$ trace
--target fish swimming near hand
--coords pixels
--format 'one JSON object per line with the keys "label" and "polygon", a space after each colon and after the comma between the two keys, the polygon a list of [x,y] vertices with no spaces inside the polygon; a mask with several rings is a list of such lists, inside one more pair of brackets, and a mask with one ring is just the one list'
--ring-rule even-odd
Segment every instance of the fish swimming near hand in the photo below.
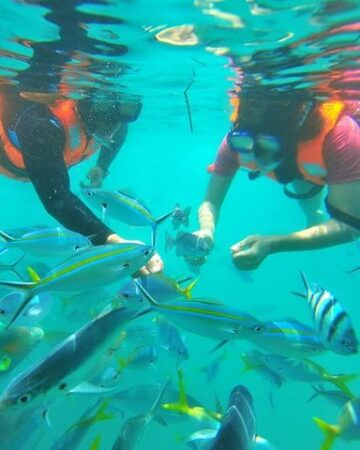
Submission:
{"label": "fish swimming near hand", "polygon": [[23,301],[10,322],[9,326],[13,323],[26,307],[34,296],[44,292],[76,292],[101,286],[114,283],[127,276],[131,275],[145,265],[150,259],[154,251],[153,247],[134,242],[99,246],[85,250],[58,265],[41,278],[30,269],[33,281],[29,282],[0,281],[0,285],[22,291],[24,295]]}
{"label": "fish swimming near hand", "polygon": [[121,222],[131,226],[141,227],[148,226],[152,227],[152,245],[155,246],[157,227],[168,218],[171,217],[174,211],[172,211],[158,218],[155,218],[147,206],[135,196],[122,190],[112,191],[96,188],[83,188],[82,192],[89,203],[91,205],[102,211],[103,219],[107,215]]}
{"label": "fish swimming near hand", "polygon": [[191,206],[189,206],[184,209],[183,209],[177,204],[175,209],[172,214],[171,219],[172,225],[175,230],[176,230],[182,225],[186,227],[190,226],[189,225],[189,218],[191,211]]}
{"label": "fish swimming near hand", "polygon": [[13,378],[0,396],[0,411],[10,412],[30,408],[34,408],[49,402],[61,394],[65,394],[83,382],[89,375],[98,361],[126,325],[135,316],[132,311],[124,307],[120,307],[102,314],[84,326],[64,340],[42,359],[23,372]]}
{"label": "fish swimming near hand", "polygon": [[303,272],[300,273],[306,290],[306,295],[298,294],[298,295],[307,299],[311,311],[314,324],[317,331],[325,347],[336,353],[343,355],[352,355],[358,352],[358,341],[349,316],[345,311],[338,299],[328,291],[315,284],[310,286]]}
{"label": "fish swimming near hand", "polygon": [[184,232],[179,232],[175,238],[172,238],[168,233],[166,236],[166,251],[170,251],[175,246],[176,256],[190,258],[201,258],[209,255],[211,249],[207,241],[201,237],[196,235],[192,233]]}

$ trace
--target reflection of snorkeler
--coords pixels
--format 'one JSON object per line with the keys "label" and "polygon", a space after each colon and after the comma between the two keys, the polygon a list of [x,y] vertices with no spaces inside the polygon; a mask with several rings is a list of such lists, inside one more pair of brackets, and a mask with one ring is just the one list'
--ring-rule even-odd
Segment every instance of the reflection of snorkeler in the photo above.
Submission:
{"label": "reflection of snorkeler", "polygon": [[[335,245],[351,241],[357,236],[360,229],[360,204],[358,200],[360,185],[360,128],[356,121],[349,115],[345,103],[338,101],[319,103],[314,100],[279,93],[275,94],[260,88],[256,88],[250,91],[241,93],[233,129],[227,134],[220,147],[216,161],[210,168],[211,176],[205,198],[199,209],[200,230],[194,233],[208,241],[212,247],[214,240],[214,233],[222,205],[229,187],[239,167],[249,168],[249,179],[254,180],[264,174],[284,184],[291,182],[296,186],[302,185],[303,193],[298,195],[285,189],[287,195],[300,199],[308,220],[308,228],[285,235],[273,235],[267,236],[251,235],[231,247],[233,262],[238,269],[249,270],[257,268],[268,255],[279,252],[309,250]],[[309,207],[318,206],[319,192],[324,185],[328,185],[327,209],[332,219],[326,221],[315,214],[310,214]],[[200,264],[205,261],[195,261]]]}
{"label": "reflection of snorkeler", "polygon": [[[82,26],[76,20],[80,14],[74,8],[81,2],[65,0],[61,2],[40,2],[49,3],[51,10],[47,18],[59,27],[60,40],[54,42],[34,43],[32,47],[34,52],[28,69],[18,74],[16,86],[3,87],[0,92],[0,173],[16,179],[29,179],[34,186],[46,210],[64,226],[92,238],[93,244],[116,243],[125,241],[109,228],[90,211],[78,197],[71,192],[68,168],[91,156],[96,151],[100,151],[96,166],[88,174],[91,186],[100,186],[111,164],[126,138],[128,123],[136,120],[142,105],[138,102],[128,103],[122,102],[119,96],[108,103],[100,103],[91,97],[76,101],[64,97],[58,93],[62,69],[75,50],[100,52],[96,46],[97,42],[87,37]],[[107,43],[105,47],[106,54],[121,55],[128,49],[121,44],[110,47]],[[157,256],[155,263],[148,266],[150,271],[157,270],[163,264]]]}

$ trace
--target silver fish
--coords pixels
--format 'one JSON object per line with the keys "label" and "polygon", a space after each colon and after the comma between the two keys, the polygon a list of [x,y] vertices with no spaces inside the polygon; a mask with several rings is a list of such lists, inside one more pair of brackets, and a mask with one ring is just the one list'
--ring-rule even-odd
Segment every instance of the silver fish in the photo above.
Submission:
{"label": "silver fish", "polygon": [[134,315],[128,308],[120,307],[102,315],[93,320],[63,341],[51,351],[48,355],[25,371],[13,378],[0,397],[0,411],[10,411],[14,409],[22,409],[38,406],[57,397],[60,393],[66,393],[86,379],[91,370],[122,329]]}

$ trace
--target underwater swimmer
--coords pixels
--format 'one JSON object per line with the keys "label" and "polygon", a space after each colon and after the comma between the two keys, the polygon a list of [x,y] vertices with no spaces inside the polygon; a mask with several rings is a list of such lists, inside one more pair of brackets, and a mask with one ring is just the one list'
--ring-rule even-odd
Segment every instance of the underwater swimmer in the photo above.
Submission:
{"label": "underwater swimmer", "polygon": [[[64,83],[63,75],[74,54],[79,51],[90,58],[92,54],[97,55],[103,51],[106,55],[121,56],[129,50],[121,44],[104,44],[89,37],[82,24],[85,19],[96,23],[97,16],[85,17],[78,9],[80,0],[65,0],[61,2],[48,2],[49,11],[45,18],[58,27],[59,39],[48,42],[28,42],[33,52],[27,68],[17,74],[14,85],[3,85],[0,90],[0,174],[19,180],[30,180],[46,210],[66,228],[90,237],[94,245],[121,243],[126,241],[100,220],[71,190],[68,169],[98,152],[97,164],[88,172],[89,186],[98,188],[107,174],[110,166],[125,141],[129,124],[137,119],[141,109],[141,100],[126,101],[120,94],[112,94],[111,99],[99,100],[93,90],[83,91],[82,98],[76,101],[66,96],[69,89]],[[146,273],[160,270],[162,266],[161,258],[156,254],[145,270]]]}
{"label": "underwater swimmer", "polygon": [[[244,270],[254,270],[270,255],[279,252],[311,250],[345,243],[354,240],[360,233],[360,204],[358,200],[360,191],[360,127],[347,108],[347,104],[340,101],[318,102],[299,96],[295,97],[281,93],[265,92],[264,88],[257,88],[257,92],[251,94],[241,93],[233,128],[226,136],[220,146],[215,163],[209,169],[211,175],[204,200],[198,210],[200,229],[194,233],[207,241],[211,248],[214,244],[214,235],[223,202],[238,169],[246,167],[249,171],[249,180],[254,181],[262,175],[266,175],[284,185],[284,192],[289,196],[299,200],[307,218],[307,227],[289,234],[279,235],[250,235],[231,246],[232,261],[237,269]],[[327,186],[328,195],[325,201],[330,218],[326,220],[319,211],[319,204],[322,199],[321,192],[323,186]],[[204,263],[205,257],[191,262],[199,264]],[[294,193],[288,189],[287,183],[293,183]]]}

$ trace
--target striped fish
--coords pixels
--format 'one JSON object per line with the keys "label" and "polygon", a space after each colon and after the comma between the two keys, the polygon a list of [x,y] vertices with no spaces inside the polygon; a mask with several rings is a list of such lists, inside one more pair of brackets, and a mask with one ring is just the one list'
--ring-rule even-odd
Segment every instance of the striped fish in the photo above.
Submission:
{"label": "striped fish", "polygon": [[312,313],[312,317],[317,331],[325,347],[338,354],[345,355],[350,355],[358,352],[358,342],[349,317],[338,300],[328,291],[315,284],[310,286],[303,272],[300,273],[306,290],[306,295],[299,295],[307,299],[309,305]]}
{"label": "striped fish", "polygon": [[42,279],[34,271],[30,271],[33,281],[29,282],[0,281],[0,285],[21,291],[25,294],[22,303],[8,326],[12,324],[21,313],[35,295],[44,292],[76,292],[101,286],[114,283],[125,277],[130,275],[137,271],[149,261],[153,253],[153,247],[138,243],[132,242],[118,244],[104,245],[90,248],[83,251],[62,263],[58,265],[47,273]]}
{"label": "striped fish", "polygon": [[137,227],[150,226],[153,233],[152,244],[155,245],[155,238],[157,226],[165,220],[173,215],[174,211],[172,211],[158,218],[154,217],[146,205],[134,196],[122,191],[111,191],[94,188],[83,188],[82,192],[90,205],[101,210],[103,218],[107,215],[128,225]]}

